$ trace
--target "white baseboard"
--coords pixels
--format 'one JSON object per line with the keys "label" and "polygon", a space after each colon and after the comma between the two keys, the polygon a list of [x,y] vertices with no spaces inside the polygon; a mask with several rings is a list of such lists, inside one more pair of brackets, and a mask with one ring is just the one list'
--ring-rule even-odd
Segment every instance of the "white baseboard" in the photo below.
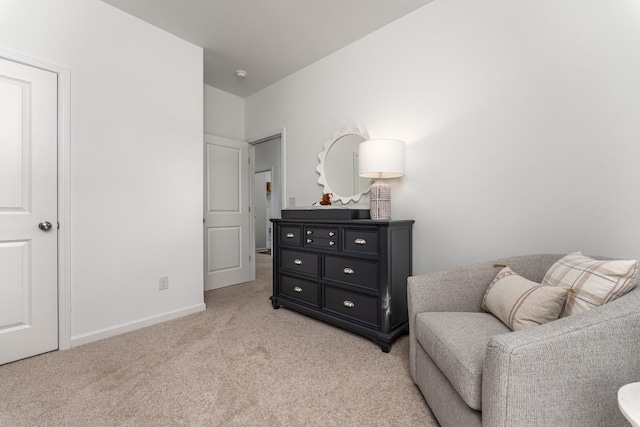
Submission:
{"label": "white baseboard", "polygon": [[180,309],[155,316],[149,317],[124,324],[84,334],[71,337],[71,348],[92,342],[111,337],[124,333],[129,332],[149,326],[202,311],[206,310],[206,305],[202,303],[193,306]]}

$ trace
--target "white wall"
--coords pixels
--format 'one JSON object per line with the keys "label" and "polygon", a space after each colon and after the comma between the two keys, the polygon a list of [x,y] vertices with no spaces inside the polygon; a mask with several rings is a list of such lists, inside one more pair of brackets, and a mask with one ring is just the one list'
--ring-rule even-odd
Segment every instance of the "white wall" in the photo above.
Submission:
{"label": "white wall", "polygon": [[[0,48],[70,68],[71,72],[71,261],[72,346],[175,316],[203,309],[202,180],[202,136],[203,128],[202,49],[188,43],[97,0],[0,0]],[[158,276],[169,276],[169,290],[158,292]]]}
{"label": "white wall", "polygon": [[319,200],[322,188],[316,183],[317,153],[322,150],[322,142],[344,126],[359,126],[373,138],[397,138],[408,142],[406,177],[392,181],[394,219],[416,219],[414,231],[414,274],[509,255],[544,252],[564,253],[577,250],[612,256],[640,258],[640,202],[637,196],[637,162],[640,157],[640,3],[636,0],[579,0],[530,2],[507,0],[436,0],[405,17],[246,99],[246,138],[287,126],[287,197],[296,196],[299,206]]}
{"label": "white wall", "polygon": [[245,141],[244,132],[245,121],[244,112],[244,99],[216,88],[204,84],[204,133],[237,140]]}

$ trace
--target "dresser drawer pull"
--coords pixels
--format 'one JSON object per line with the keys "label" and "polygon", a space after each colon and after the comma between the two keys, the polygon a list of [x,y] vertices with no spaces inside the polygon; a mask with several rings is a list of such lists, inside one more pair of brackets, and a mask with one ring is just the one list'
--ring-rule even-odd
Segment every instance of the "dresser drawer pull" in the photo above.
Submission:
{"label": "dresser drawer pull", "polygon": [[343,271],[343,273],[348,274],[353,274],[356,272],[353,269],[349,268],[344,268]]}
{"label": "dresser drawer pull", "polygon": [[313,240],[312,239],[308,239],[306,240],[307,244],[309,244],[313,242]]}
{"label": "dresser drawer pull", "polygon": [[313,234],[313,231],[312,230],[308,230],[307,229],[306,234],[309,235]]}
{"label": "dresser drawer pull", "polygon": [[349,308],[353,308],[355,305],[354,303],[348,300],[344,301],[343,304],[344,306]]}
{"label": "dresser drawer pull", "polygon": [[361,238],[355,239],[355,244],[360,245],[364,245],[366,244],[366,240]]}
{"label": "dresser drawer pull", "polygon": [[295,259],[294,262],[294,264],[298,265],[302,265],[302,260],[298,259]]}
{"label": "dresser drawer pull", "polygon": [[334,246],[335,245],[335,241],[330,241],[329,244],[330,246]]}
{"label": "dresser drawer pull", "polygon": [[331,230],[328,234],[330,238],[331,237],[335,236],[335,233],[332,231]]}
{"label": "dresser drawer pull", "polygon": [[302,292],[303,289],[300,287],[296,286],[295,288],[294,286],[294,291],[298,293]]}
{"label": "dresser drawer pull", "polygon": [[294,234],[295,233],[287,233],[286,236],[286,238],[293,238],[295,237]]}

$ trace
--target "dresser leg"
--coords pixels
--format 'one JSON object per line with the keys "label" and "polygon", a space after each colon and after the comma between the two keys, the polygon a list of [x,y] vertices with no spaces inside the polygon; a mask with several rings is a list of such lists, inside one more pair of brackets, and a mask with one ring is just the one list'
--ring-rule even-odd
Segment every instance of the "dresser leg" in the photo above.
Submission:
{"label": "dresser leg", "polygon": [[279,309],[280,307],[280,305],[275,301],[277,300],[276,298],[272,296],[270,299],[272,303],[273,308],[275,309]]}
{"label": "dresser leg", "polygon": [[391,345],[387,343],[379,343],[379,345],[384,353],[389,353],[390,351]]}

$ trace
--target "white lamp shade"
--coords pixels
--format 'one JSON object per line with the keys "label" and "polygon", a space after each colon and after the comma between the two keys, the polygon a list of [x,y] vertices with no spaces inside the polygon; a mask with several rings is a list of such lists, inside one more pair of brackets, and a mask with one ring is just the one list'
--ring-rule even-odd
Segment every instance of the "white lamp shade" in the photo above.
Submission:
{"label": "white lamp shade", "polygon": [[358,159],[359,167],[359,176],[367,178],[395,178],[404,176],[405,168],[405,145],[404,141],[385,139],[364,141],[359,146]]}

